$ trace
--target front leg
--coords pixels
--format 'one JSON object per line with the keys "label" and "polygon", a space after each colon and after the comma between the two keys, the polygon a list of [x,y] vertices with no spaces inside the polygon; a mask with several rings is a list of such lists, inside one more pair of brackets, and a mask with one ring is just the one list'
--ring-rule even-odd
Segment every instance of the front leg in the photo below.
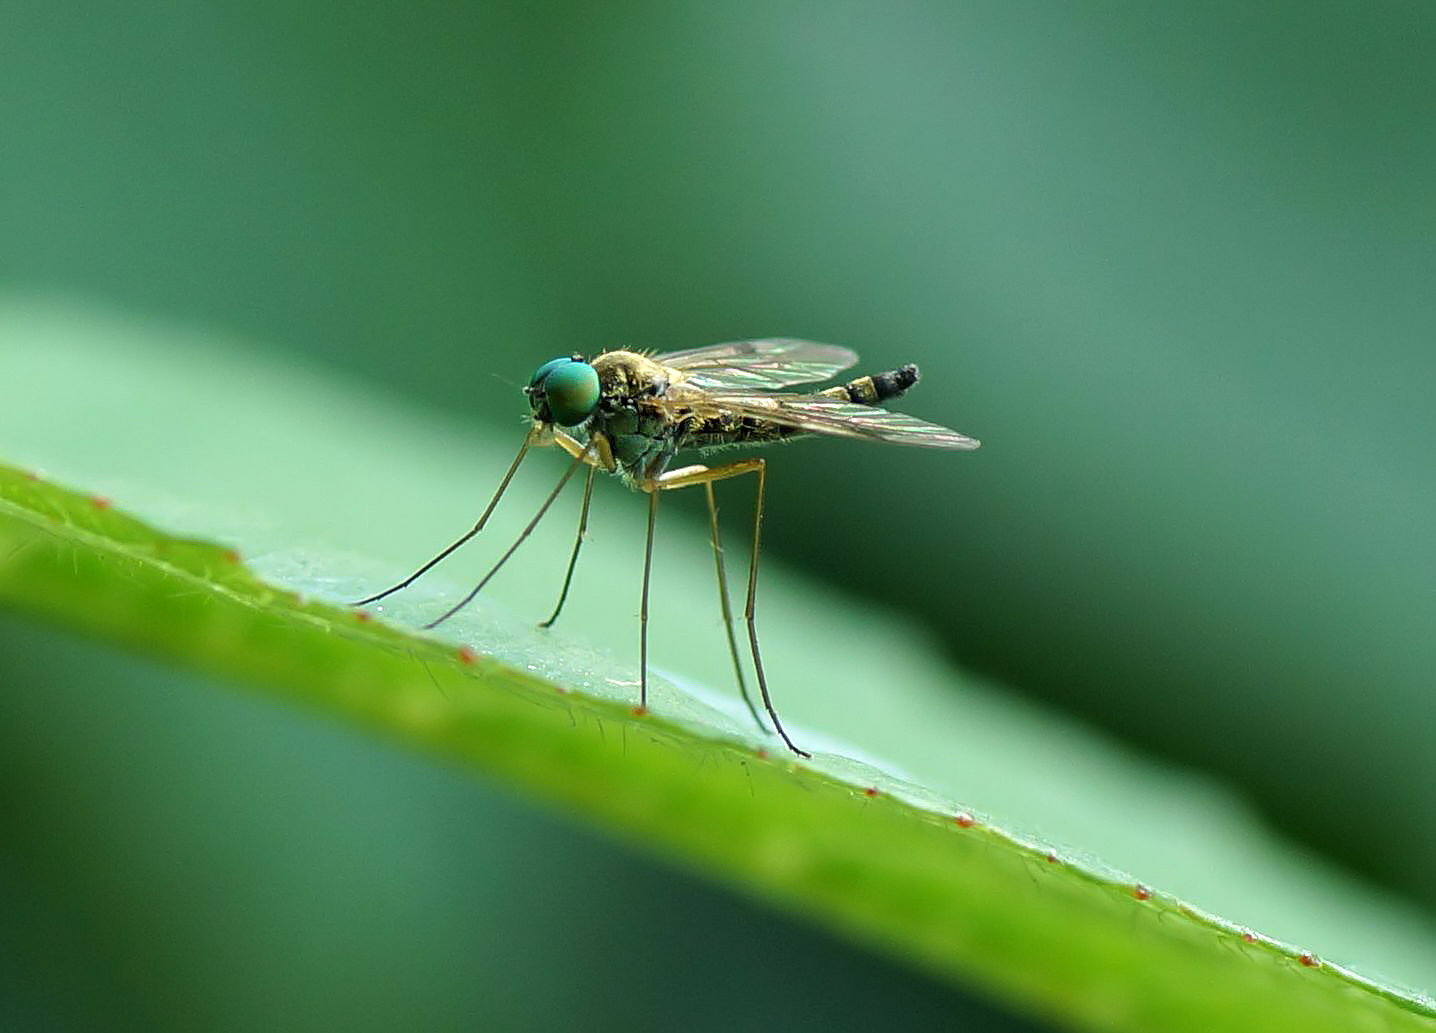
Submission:
{"label": "front leg", "polygon": [[608,473],[616,473],[617,467],[610,443],[606,435],[595,433],[591,435],[589,444],[585,445],[558,427],[552,427],[547,430],[552,436],[552,442],[575,458],[586,455],[585,462]]}

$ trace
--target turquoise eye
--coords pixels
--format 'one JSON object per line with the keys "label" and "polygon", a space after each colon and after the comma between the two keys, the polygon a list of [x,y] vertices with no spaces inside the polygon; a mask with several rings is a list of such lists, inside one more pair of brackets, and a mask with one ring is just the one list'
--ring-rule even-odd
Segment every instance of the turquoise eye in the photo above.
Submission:
{"label": "turquoise eye", "polygon": [[592,414],[599,401],[600,385],[597,372],[587,363],[570,359],[561,359],[547,363],[536,372],[534,387],[542,390],[548,413],[553,421],[562,426],[574,426],[583,422]]}
{"label": "turquoise eye", "polygon": [[554,370],[575,360],[569,357],[563,357],[551,360],[545,363],[538,368],[531,379],[529,387],[533,389],[538,389],[546,377]]}

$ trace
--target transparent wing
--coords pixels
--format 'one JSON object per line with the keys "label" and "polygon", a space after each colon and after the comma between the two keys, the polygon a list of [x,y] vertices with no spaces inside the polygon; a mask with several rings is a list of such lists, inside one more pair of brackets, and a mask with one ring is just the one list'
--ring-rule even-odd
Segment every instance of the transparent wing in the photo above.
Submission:
{"label": "transparent wing", "polygon": [[857,354],[848,348],[793,339],[763,339],[725,343],[706,347],[656,355],[653,360],[686,373],[687,382],[702,389],[771,390],[791,385],[825,380],[854,365],[858,359]]}
{"label": "transparent wing", "polygon": [[693,394],[664,400],[699,411],[725,411],[809,433],[935,448],[970,450],[979,448],[979,440],[905,414],[817,395],[780,394],[750,395],[719,391]]}

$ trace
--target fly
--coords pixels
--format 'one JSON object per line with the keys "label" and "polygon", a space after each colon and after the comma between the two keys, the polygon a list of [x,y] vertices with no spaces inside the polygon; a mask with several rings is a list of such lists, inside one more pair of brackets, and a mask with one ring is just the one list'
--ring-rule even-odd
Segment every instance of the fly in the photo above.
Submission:
{"label": "fly", "polygon": [[574,460],[514,542],[470,592],[425,627],[432,630],[465,607],[519,548],[581,466],[587,468],[578,530],[555,611],[539,626],[550,627],[560,614],[569,589],[586,528],[595,474],[602,469],[649,496],[640,614],[640,705],[646,705],[648,597],[658,500],[666,491],[702,486],[706,496],[721,608],[731,657],[742,698],[760,729],[768,733],[750,694],[739,655],[720,541],[714,483],[746,475],[757,478],[752,543],[744,619],[761,701],[775,731],[794,754],[809,757],[786,733],[772,703],[760,655],[754,617],[766,477],[765,459],[748,458],[713,466],[699,464],[670,468],[677,453],[777,442],[814,434],[946,449],[973,450],[980,442],[950,429],[878,407],[916,385],[920,371],[911,364],[810,393],[788,392],[783,388],[826,380],[856,364],[859,356],[847,348],[790,339],[763,339],[653,355],[623,350],[606,351],[588,360],[577,353],[541,364],[524,390],[532,419],[528,434],[486,508],[472,528],[403,581],[354,605],[370,604],[408,586],[478,533],[484,526],[530,448],[558,446]]}

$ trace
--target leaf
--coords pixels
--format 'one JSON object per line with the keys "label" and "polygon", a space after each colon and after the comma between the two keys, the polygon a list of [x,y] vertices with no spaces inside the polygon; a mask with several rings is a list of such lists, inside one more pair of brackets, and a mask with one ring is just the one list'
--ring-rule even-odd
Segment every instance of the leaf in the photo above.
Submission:
{"label": "leaf", "polygon": [[[760,612],[769,675],[795,739],[822,750],[810,766],[757,739],[732,695],[698,686],[730,683],[702,522],[664,511],[652,635],[658,670],[649,715],[633,714],[633,641],[642,516],[625,494],[597,492],[594,528],[560,632],[542,634],[504,607],[544,616],[561,574],[572,524],[541,529],[486,597],[435,637],[410,633],[468,581],[438,570],[368,621],[338,603],[389,581],[462,530],[517,446],[522,427],[500,437],[403,409],[395,402],[172,329],[44,306],[11,304],[0,321],[0,382],[25,385],[0,417],[0,437],[45,480],[9,467],[0,472],[0,604],[258,687],[498,776],[620,835],[948,977],[985,986],[1023,1008],[1094,1029],[1425,1029],[1436,1023],[1432,1001],[1353,971],[1385,971],[1413,981],[1434,968],[1430,927],[1271,839],[1213,786],[1151,766],[956,672],[898,620],[831,596],[765,562]],[[479,537],[477,570],[511,540],[561,468],[537,457],[516,481],[510,517]],[[723,497],[735,559],[743,499]],[[1209,913],[1217,910],[1303,944],[1296,948]],[[56,474],[105,494],[75,494],[49,481]]]}

